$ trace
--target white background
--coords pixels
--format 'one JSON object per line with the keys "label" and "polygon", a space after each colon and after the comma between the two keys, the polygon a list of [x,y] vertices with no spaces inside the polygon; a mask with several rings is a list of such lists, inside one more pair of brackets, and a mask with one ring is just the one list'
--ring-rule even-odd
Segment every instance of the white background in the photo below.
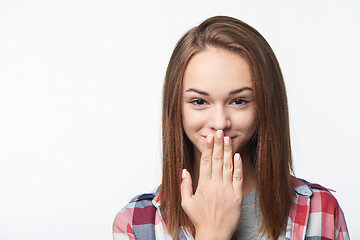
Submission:
{"label": "white background", "polygon": [[352,239],[360,239],[359,218],[360,178],[358,174],[360,121],[359,107],[360,5],[358,1],[249,1],[156,1],[74,0],[57,1],[41,0],[30,1],[0,0],[0,240],[86,239],[90,240],[111,239],[112,223],[117,212],[135,195],[152,189],[161,182],[161,131],[161,100],[162,84],[167,64],[174,46],[183,33],[203,20],[213,15],[229,15],[245,21],[261,32],[273,48],[280,62],[286,82],[290,107],[292,141],[296,175],[336,190],[335,194],[344,211]]}

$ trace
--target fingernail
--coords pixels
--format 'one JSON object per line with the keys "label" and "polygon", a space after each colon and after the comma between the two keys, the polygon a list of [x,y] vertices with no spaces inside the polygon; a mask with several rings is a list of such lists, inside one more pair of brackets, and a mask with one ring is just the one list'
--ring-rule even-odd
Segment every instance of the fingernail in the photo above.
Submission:
{"label": "fingernail", "polygon": [[186,169],[183,169],[182,172],[182,178],[183,180],[186,176],[186,171],[187,173]]}
{"label": "fingernail", "polygon": [[230,144],[230,137],[226,136],[225,135],[224,140],[225,145],[229,146]]}
{"label": "fingernail", "polygon": [[240,154],[239,153],[235,153],[234,158],[235,161],[240,161]]}

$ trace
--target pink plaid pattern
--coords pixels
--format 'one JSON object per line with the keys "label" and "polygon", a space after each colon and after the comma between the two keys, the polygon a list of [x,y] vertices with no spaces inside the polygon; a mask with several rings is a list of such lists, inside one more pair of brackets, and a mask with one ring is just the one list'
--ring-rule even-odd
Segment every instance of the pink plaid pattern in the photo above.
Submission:
{"label": "pink plaid pattern", "polygon": [[344,215],[336,199],[329,191],[329,190],[317,184],[310,184],[304,180],[293,178],[293,184],[297,194],[294,203],[289,212],[288,222],[287,226],[286,239],[300,240],[305,239],[350,239],[345,220]]}
{"label": "pink plaid pattern", "polygon": [[[296,195],[294,202],[289,211],[285,240],[300,240],[304,239],[313,240],[328,240],[326,239],[346,240],[350,239],[347,228],[343,212],[334,196],[325,188],[317,184],[311,184],[303,180],[293,177],[293,184]],[[165,224],[160,211],[157,192],[140,195],[136,197],[118,213],[114,221],[113,228],[113,236],[114,240],[123,240],[144,239],[149,240],[154,239],[173,239],[167,232]],[[183,229],[179,229],[179,238],[192,240],[193,237],[184,233]]]}

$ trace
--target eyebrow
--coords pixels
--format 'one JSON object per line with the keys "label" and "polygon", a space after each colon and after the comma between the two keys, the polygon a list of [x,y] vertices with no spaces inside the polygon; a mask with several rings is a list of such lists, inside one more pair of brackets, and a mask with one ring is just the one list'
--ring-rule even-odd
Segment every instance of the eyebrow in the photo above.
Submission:
{"label": "eyebrow", "polygon": [[247,87],[242,87],[244,88],[237,89],[229,92],[229,95],[233,95],[244,91],[247,90],[253,91],[253,88]]}
{"label": "eyebrow", "polygon": [[[229,95],[234,95],[244,91],[247,90],[253,91],[253,88],[247,87],[242,87],[244,88],[237,89],[229,92]],[[190,88],[185,91],[187,92],[195,92],[202,95],[207,96],[211,95],[210,94],[204,91],[198,90],[199,89]]]}

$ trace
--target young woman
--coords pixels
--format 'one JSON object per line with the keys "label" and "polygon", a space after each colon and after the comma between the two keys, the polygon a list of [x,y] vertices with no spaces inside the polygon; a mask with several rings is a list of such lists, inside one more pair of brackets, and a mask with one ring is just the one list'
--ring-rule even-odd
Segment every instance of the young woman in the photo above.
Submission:
{"label": "young woman", "polygon": [[242,21],[228,17],[213,17],[205,21],[185,34],[175,47],[167,69],[163,92],[162,138],[163,144],[163,176],[161,185],[155,192],[137,196],[116,215],[113,227],[113,239],[349,239],[343,213],[333,195],[325,188],[291,176],[292,170],[287,99],[282,74],[275,55],[266,40],[254,29]]}

